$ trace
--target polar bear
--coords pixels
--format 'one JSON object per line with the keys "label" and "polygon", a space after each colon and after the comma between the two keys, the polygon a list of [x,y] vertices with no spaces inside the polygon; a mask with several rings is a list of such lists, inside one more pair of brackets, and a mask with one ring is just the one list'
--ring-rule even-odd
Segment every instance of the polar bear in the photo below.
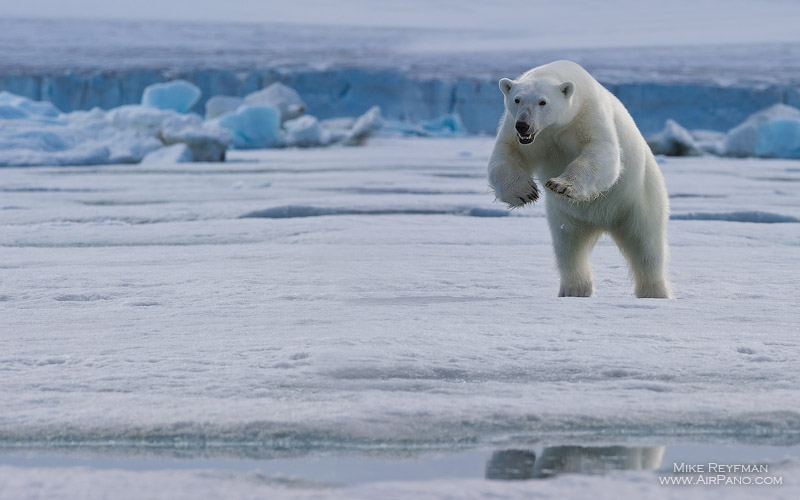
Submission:
{"label": "polar bear", "polygon": [[602,233],[607,231],[627,258],[635,283],[636,297],[671,298],[666,266],[668,249],[666,230],[669,213],[669,202],[663,178],[654,157],[630,115],[620,101],[579,65],[569,61],[557,61],[530,70],[516,80],[503,78],[498,83],[505,98],[505,112],[500,125],[488,169],[489,181],[498,199],[512,207],[519,207],[538,200],[539,192],[533,177],[546,180],[546,211],[561,281],[559,296],[590,297],[593,291],[592,272],[589,260],[591,251]]}

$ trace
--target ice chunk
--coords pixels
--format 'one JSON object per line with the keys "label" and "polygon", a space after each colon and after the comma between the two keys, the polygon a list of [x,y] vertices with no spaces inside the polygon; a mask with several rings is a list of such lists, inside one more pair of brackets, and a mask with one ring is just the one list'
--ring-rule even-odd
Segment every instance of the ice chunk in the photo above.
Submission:
{"label": "ice chunk", "polygon": [[252,105],[262,105],[274,107],[278,109],[280,113],[281,123],[298,117],[304,113],[306,109],[306,105],[295,90],[281,83],[277,82],[265,88],[256,92],[250,94],[245,97],[245,103]]}
{"label": "ice chunk", "polygon": [[183,143],[191,149],[195,161],[221,161],[232,138],[226,130],[203,122],[196,114],[180,114],[171,110],[163,110],[136,105],[124,106],[106,112],[100,109],[61,114],[52,106],[5,93],[0,96],[7,110],[20,110],[13,119],[0,119],[0,165],[68,165],[111,163],[136,163],[152,152],[170,144]]}
{"label": "ice chunk", "polygon": [[208,123],[201,126],[186,125],[180,126],[166,126],[159,132],[158,136],[166,145],[170,145],[182,143],[187,145],[191,150],[194,162],[221,162],[225,160],[226,149],[234,139],[228,131],[212,123]]}
{"label": "ice chunk", "polygon": [[755,149],[756,156],[763,157],[781,158],[800,159],[800,119],[781,119],[766,122],[761,124],[758,128]]}
{"label": "ice chunk", "polygon": [[143,93],[141,102],[143,106],[166,110],[172,110],[182,113],[188,112],[197,102],[200,98],[202,94],[201,90],[195,85],[185,80],[174,80],[169,82],[150,85],[146,87]]}
{"label": "ice chunk", "polygon": [[286,134],[286,145],[291,146],[304,147],[323,146],[330,143],[330,133],[325,129],[321,127],[317,118],[310,115],[306,115],[290,120],[284,123]]}
{"label": "ice chunk", "polygon": [[51,121],[56,118],[62,113],[51,103],[46,101],[34,101],[28,98],[16,95],[6,91],[0,91],[0,119],[28,119],[42,121]]}
{"label": "ice chunk", "polygon": [[184,143],[179,143],[173,145],[160,148],[146,155],[142,161],[143,164],[167,164],[192,162],[194,159],[192,152],[188,145]]}
{"label": "ice chunk", "polygon": [[724,132],[709,130],[700,130],[692,130],[691,134],[698,148],[703,151],[715,155],[720,155],[723,146],[723,142],[726,136]]}
{"label": "ice chunk", "polygon": [[110,151],[106,146],[94,143],[83,143],[72,148],[58,151],[49,151],[32,149],[23,147],[13,148],[0,148],[0,166],[29,166],[50,165],[54,166],[71,165],[92,165],[109,163]]}
{"label": "ice chunk", "polygon": [[103,137],[102,143],[106,145],[110,152],[108,163],[118,164],[119,163],[138,163],[149,153],[163,147],[163,143],[159,139],[154,136],[150,136],[140,131],[128,129],[129,130],[120,130],[113,134]]}
{"label": "ice chunk", "polygon": [[[12,119],[0,119],[0,166],[64,165],[108,163],[111,151],[105,144],[92,140],[82,129],[70,127],[62,117],[55,118],[29,115]],[[24,107],[15,102],[6,106],[24,112]],[[12,99],[4,95],[4,102],[9,103]]]}
{"label": "ice chunk", "polygon": [[233,137],[233,146],[239,149],[253,149],[279,147],[284,144],[283,134],[280,128],[280,112],[277,108],[270,106],[244,104],[234,113],[223,116],[216,123],[220,126],[230,131]]}
{"label": "ice chunk", "polygon": [[75,139],[68,134],[63,133],[63,127],[49,126],[26,120],[4,121],[0,120],[0,151],[16,149],[27,149],[44,152],[63,151],[75,145]]}
{"label": "ice chunk", "polygon": [[8,119],[6,120],[28,118],[28,114],[24,111],[14,106],[8,105],[0,104],[0,119]]}
{"label": "ice chunk", "polygon": [[226,114],[235,112],[244,102],[243,98],[232,96],[225,96],[219,95],[210,98],[205,105],[205,118],[208,120],[216,118]]}
{"label": "ice chunk", "polygon": [[[729,156],[747,157],[756,155],[756,146],[758,139],[759,129],[762,124],[772,121],[788,119],[792,120],[800,119],[800,110],[793,107],[781,104],[776,104],[749,117],[742,123],[728,132],[721,148],[722,154]],[[766,133],[773,130],[769,128],[764,130]]]}
{"label": "ice chunk", "polygon": [[331,143],[337,143],[342,141],[348,137],[352,128],[356,121],[356,118],[352,117],[340,117],[320,121],[320,125],[327,133]]}
{"label": "ice chunk", "polygon": [[171,110],[164,110],[148,107],[141,105],[126,105],[111,110],[106,113],[106,118],[109,123],[115,127],[120,128],[130,128],[139,130],[149,133],[156,133],[160,130],[166,127],[172,128],[186,126],[202,126],[202,120],[198,115],[192,114],[181,114]]}
{"label": "ice chunk", "polygon": [[[107,121],[118,129],[136,131],[143,146],[147,144],[147,149],[135,150],[139,157],[134,161],[139,161],[148,153],[163,145],[170,145],[184,142],[192,151],[195,161],[213,162],[224,161],[225,152],[232,139],[228,132],[213,124],[204,124],[201,118],[195,114],[181,114],[171,110],[163,110],[134,105],[130,105],[113,109],[107,113]],[[144,143],[145,137],[149,139]]]}
{"label": "ice chunk", "polygon": [[646,141],[654,154],[660,154],[670,156],[698,156],[703,154],[703,152],[696,142],[691,133],[673,120],[668,119],[662,131],[649,137]]}
{"label": "ice chunk", "polygon": [[344,145],[359,145],[363,143],[369,135],[382,126],[381,110],[378,106],[374,106],[358,118],[346,117],[325,120],[319,123],[324,134],[327,135],[327,143],[340,143]]}
{"label": "ice chunk", "polygon": [[373,106],[356,120],[349,132],[342,142],[345,145],[362,145],[368,136],[381,127],[382,122],[381,115],[381,109],[377,106]]}

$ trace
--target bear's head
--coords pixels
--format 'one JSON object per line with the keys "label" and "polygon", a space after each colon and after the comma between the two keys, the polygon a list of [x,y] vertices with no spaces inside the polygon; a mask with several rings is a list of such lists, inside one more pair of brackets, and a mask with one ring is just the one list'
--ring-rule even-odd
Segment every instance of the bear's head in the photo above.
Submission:
{"label": "bear's head", "polygon": [[523,144],[529,144],[533,142],[535,135],[550,126],[567,124],[575,117],[576,111],[573,106],[573,96],[575,92],[575,84],[570,81],[560,81],[549,78],[538,78],[531,76],[525,75],[518,80],[504,78],[499,81],[499,86],[505,97],[505,105],[509,115],[513,118],[519,142]]}

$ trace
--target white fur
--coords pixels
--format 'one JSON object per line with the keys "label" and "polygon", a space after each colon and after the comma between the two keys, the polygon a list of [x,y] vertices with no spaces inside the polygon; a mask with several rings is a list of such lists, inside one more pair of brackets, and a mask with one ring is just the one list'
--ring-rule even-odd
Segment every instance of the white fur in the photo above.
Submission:
{"label": "white fur", "polygon": [[[661,172],[650,150],[630,115],[619,100],[603,87],[579,65],[568,61],[558,61],[529,70],[516,80],[501,79],[500,87],[505,96],[506,111],[500,124],[494,149],[489,162],[489,180],[498,198],[514,208],[536,200],[538,193],[533,177],[546,180],[546,210],[561,280],[559,296],[591,296],[593,288],[589,255],[601,233],[609,233],[628,260],[635,282],[636,297],[667,298],[671,296],[667,273],[667,246],[666,229],[669,211],[668,197]],[[515,127],[517,121],[530,123],[535,134],[532,144],[520,144]]]}

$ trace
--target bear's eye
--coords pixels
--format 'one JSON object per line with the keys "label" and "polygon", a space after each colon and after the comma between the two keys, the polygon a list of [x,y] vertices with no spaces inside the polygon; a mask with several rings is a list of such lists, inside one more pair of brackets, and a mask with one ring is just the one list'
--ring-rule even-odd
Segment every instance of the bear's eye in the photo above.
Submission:
{"label": "bear's eye", "polygon": [[542,100],[540,102],[539,100],[539,104],[540,106],[544,106],[546,105],[546,101]]}
{"label": "bear's eye", "polygon": [[519,98],[515,98],[514,101],[514,102],[518,104],[520,103],[520,99]]}

